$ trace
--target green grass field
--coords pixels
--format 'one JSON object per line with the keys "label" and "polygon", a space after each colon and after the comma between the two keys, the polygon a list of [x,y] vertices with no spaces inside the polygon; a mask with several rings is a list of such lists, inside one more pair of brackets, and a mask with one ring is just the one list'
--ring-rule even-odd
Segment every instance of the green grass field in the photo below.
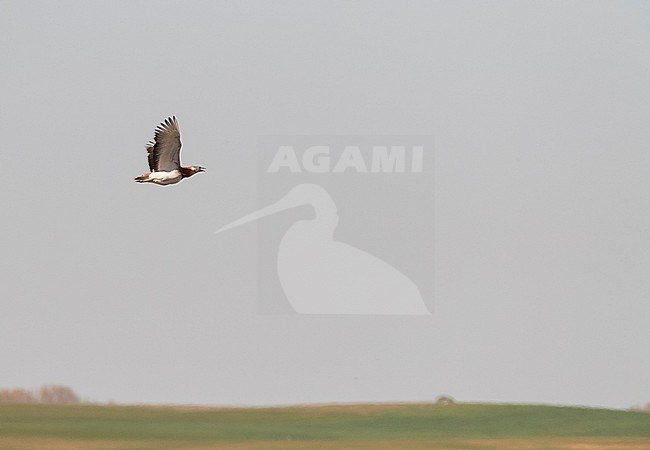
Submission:
{"label": "green grass field", "polygon": [[72,406],[0,404],[0,449],[214,449],[433,449],[650,449],[650,413],[552,406],[461,404],[452,405],[404,404],[339,405],[272,408],[222,408],[82,405]]}

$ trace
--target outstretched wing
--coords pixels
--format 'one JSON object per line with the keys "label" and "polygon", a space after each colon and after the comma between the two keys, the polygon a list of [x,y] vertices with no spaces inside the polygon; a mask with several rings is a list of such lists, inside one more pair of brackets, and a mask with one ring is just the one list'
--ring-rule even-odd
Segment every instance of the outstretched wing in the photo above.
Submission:
{"label": "outstretched wing", "polygon": [[180,169],[180,153],[181,145],[179,125],[175,116],[167,119],[156,127],[154,139],[148,142],[146,146],[148,154],[149,167],[152,172],[161,171],[170,171]]}

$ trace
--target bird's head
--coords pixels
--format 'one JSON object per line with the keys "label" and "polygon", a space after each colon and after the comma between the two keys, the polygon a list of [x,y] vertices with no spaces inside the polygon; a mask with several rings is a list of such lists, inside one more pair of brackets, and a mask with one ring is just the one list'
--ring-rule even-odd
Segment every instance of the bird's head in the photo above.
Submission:
{"label": "bird's head", "polygon": [[205,167],[199,166],[184,166],[180,168],[181,173],[183,178],[187,178],[192,176],[197,173],[206,171]]}

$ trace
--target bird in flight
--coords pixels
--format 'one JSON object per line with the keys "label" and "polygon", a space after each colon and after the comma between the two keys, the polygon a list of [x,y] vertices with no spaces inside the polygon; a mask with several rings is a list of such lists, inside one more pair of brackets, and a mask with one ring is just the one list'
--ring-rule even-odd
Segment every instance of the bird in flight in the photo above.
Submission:
{"label": "bird in flight", "polygon": [[174,184],[199,172],[203,172],[207,169],[201,166],[180,166],[180,153],[181,147],[180,132],[178,122],[175,116],[168,118],[156,127],[154,139],[150,140],[146,145],[150,172],[134,178],[134,180],[140,183],[154,183],[160,185],[165,185]]}

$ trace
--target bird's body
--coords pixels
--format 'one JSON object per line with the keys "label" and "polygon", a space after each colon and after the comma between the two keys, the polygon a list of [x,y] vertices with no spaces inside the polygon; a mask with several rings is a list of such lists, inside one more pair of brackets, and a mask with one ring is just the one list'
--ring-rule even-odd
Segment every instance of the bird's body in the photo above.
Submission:
{"label": "bird's body", "polygon": [[151,182],[162,185],[174,184],[179,182],[183,177],[179,170],[173,170],[168,172],[164,171],[160,171],[154,172],[147,174],[147,179],[145,180],[136,179],[136,181],[145,182]]}
{"label": "bird's body", "polygon": [[205,171],[205,168],[201,166],[180,166],[180,151],[181,147],[180,132],[177,120],[174,116],[167,119],[156,128],[155,133],[155,137],[147,143],[146,148],[148,155],[148,161],[151,172],[147,173],[135,178],[135,181],[142,183],[148,182],[160,185],[165,185],[176,184],[184,178],[188,178],[197,173]]}

